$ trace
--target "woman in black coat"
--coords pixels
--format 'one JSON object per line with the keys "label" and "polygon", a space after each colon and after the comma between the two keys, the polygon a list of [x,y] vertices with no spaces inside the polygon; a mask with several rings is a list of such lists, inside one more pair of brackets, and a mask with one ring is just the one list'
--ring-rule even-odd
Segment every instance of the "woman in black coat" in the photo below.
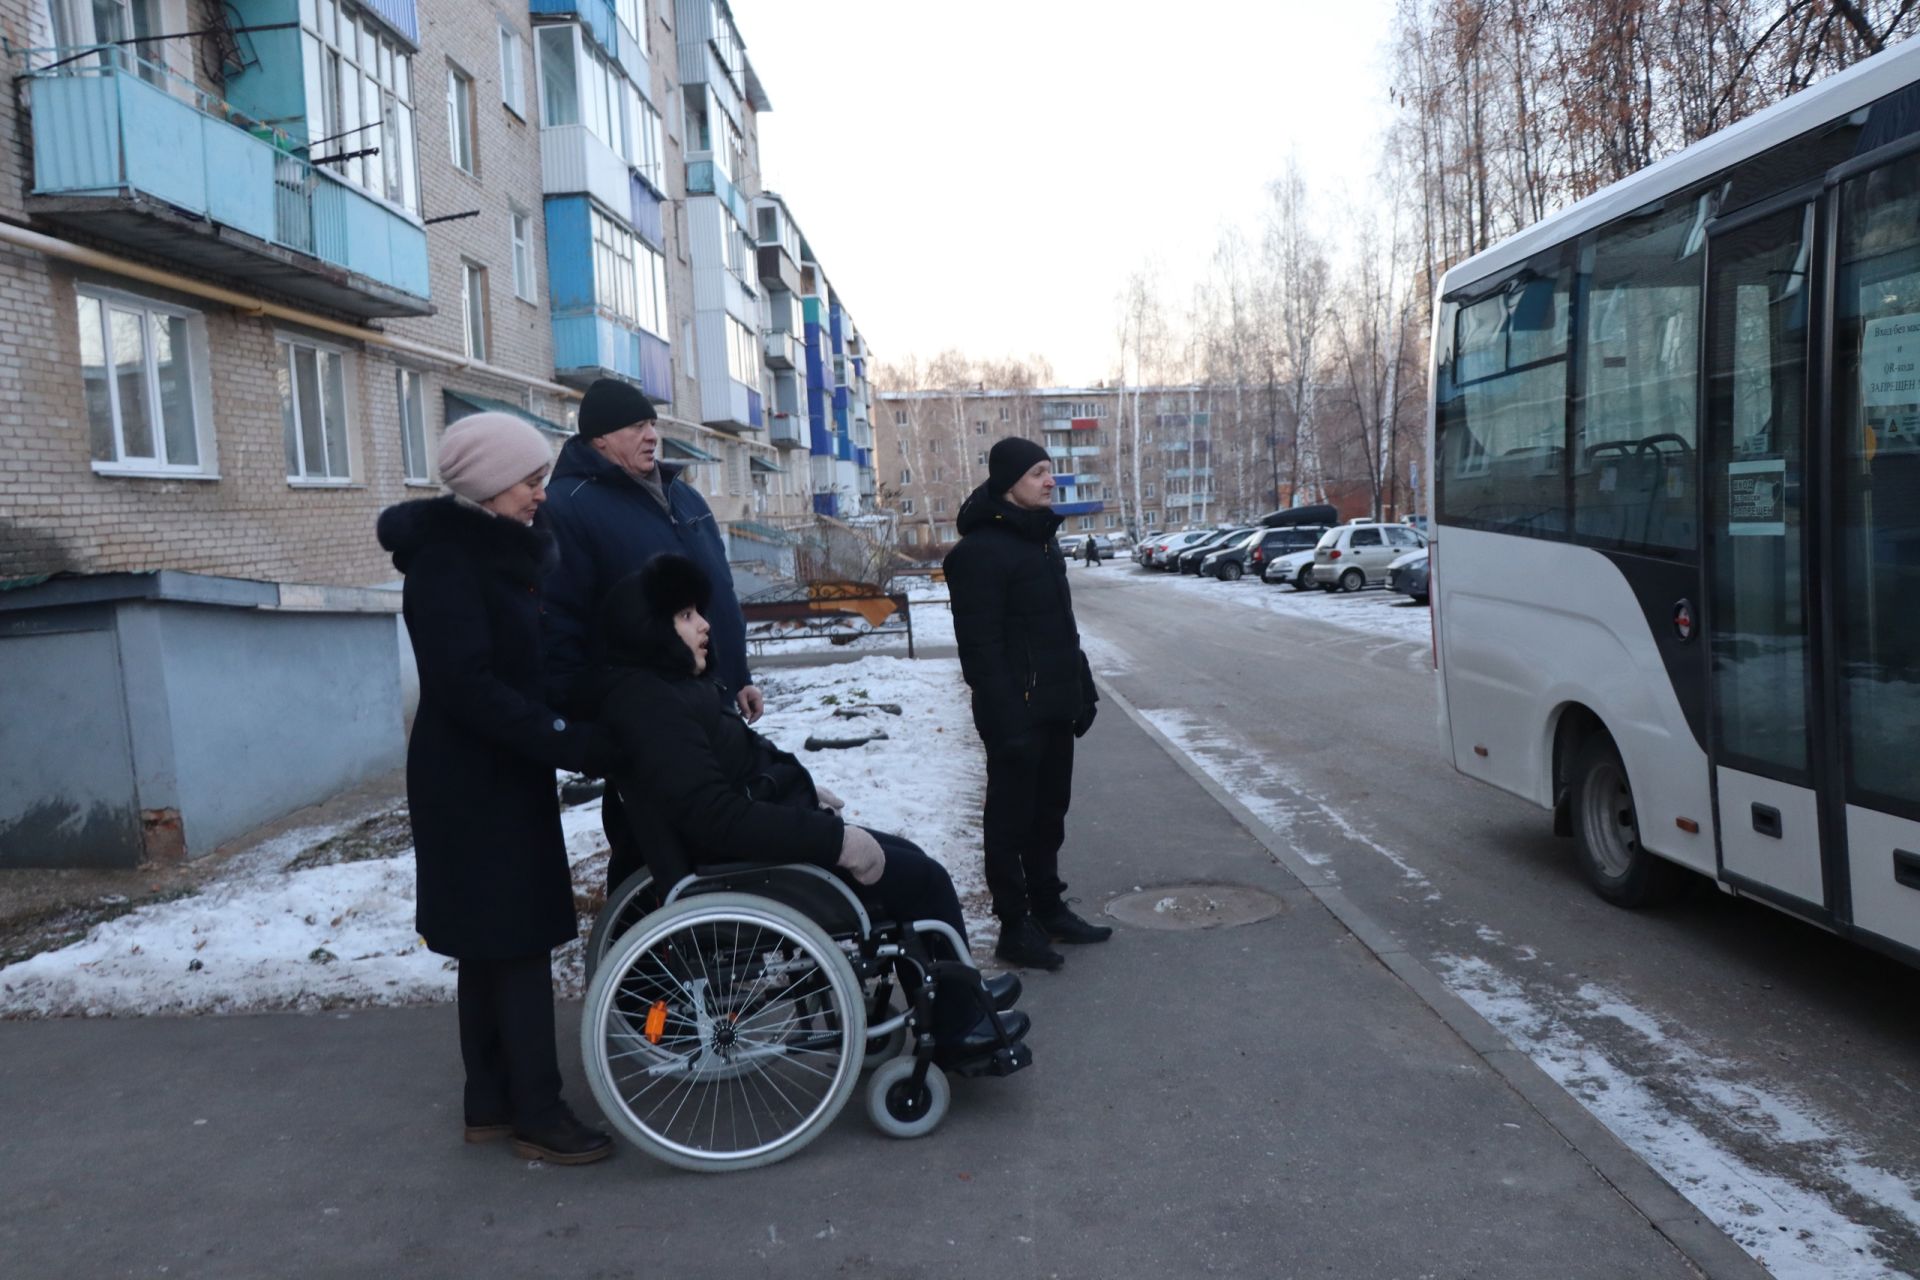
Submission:
{"label": "woman in black coat", "polygon": [[541,501],[552,450],[536,428],[508,414],[480,414],[458,421],[442,439],[439,463],[452,496],[401,503],[381,513],[376,533],[405,577],[404,614],[419,671],[420,701],[408,748],[407,788],[417,867],[417,928],[430,950],[456,958],[467,1142],[512,1135],[515,1154],[560,1163],[587,1163],[612,1153],[609,1137],[580,1123],[563,1102],[555,1041],[550,951],[578,935],[571,876],[559,819],[555,769],[605,769],[608,740],[590,725],[568,723],[542,703],[539,641],[540,581],[556,560],[550,536],[529,526]]}
{"label": "woman in black coat", "polygon": [[[947,870],[907,839],[843,822],[838,798],[818,787],[801,762],[749,727],[719,681],[707,677],[709,629],[703,614],[712,587],[703,569],[686,557],[663,553],[610,589],[601,609],[601,641],[606,663],[599,675],[599,722],[616,737],[620,762],[613,773],[640,848],[657,874],[719,862],[808,863],[838,873],[893,920],[939,919],[966,938],[960,905]],[[1000,1043],[980,1001],[1009,1010],[1020,992],[1017,976],[942,988],[932,1032],[944,1051],[955,1058],[991,1050]],[[1024,1037],[1029,1020],[1017,1011],[1001,1017],[1010,1039]]]}

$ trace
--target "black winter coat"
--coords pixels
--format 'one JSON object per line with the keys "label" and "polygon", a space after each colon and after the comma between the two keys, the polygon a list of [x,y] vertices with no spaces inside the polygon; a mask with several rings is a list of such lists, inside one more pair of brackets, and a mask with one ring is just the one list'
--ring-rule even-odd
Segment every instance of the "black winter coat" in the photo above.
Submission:
{"label": "black winter coat", "polygon": [[575,436],[563,446],[537,523],[553,535],[560,549],[560,567],[547,585],[543,626],[550,696],[565,709],[590,716],[590,670],[597,660],[594,643],[598,608],[610,587],[664,551],[686,555],[702,568],[713,585],[712,602],[704,613],[710,625],[711,670],[732,694],[752,682],[747,661],[744,617],[733,588],[726,550],[706,499],[679,478],[682,466],[656,463],[671,510],[665,509],[629,475],[594,449],[589,439]]}
{"label": "black winter coat", "polygon": [[560,824],[555,768],[599,768],[606,760],[589,725],[567,723],[542,702],[538,583],[556,559],[551,538],[535,530],[444,497],[402,503],[381,513],[377,536],[405,577],[404,613],[419,672],[420,701],[408,748],[407,787],[417,866],[417,928],[431,950],[461,958],[512,958],[543,953],[578,936],[571,877]]}
{"label": "black winter coat", "polygon": [[656,878],[670,881],[712,862],[809,863],[831,869],[842,851],[843,823],[837,813],[820,808],[815,786],[803,764],[746,725],[719,681],[654,667],[609,667],[600,677],[599,722],[615,736],[626,763],[613,772],[641,850]]}
{"label": "black winter coat", "polygon": [[1055,535],[1063,519],[1048,510],[1023,510],[990,493],[983,484],[963,503],[956,521],[961,538],[943,562],[963,675],[972,692],[973,719],[985,745],[993,749],[1042,726],[1072,726],[1098,699],[1073,616],[1065,560]]}

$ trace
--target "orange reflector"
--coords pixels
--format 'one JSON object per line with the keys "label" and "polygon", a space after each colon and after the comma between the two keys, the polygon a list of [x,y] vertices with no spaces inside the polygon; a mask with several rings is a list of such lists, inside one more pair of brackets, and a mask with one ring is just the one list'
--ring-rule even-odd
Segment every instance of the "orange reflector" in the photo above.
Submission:
{"label": "orange reflector", "polygon": [[667,1009],[665,1000],[656,1000],[651,1007],[645,1021],[643,1033],[648,1042],[656,1045],[660,1042],[666,1021]]}
{"label": "orange reflector", "polygon": [[1484,758],[1490,755],[1487,747],[1480,745],[1476,745],[1473,749],[1475,755]]}
{"label": "orange reflector", "polygon": [[1700,826],[1698,822],[1689,818],[1677,817],[1676,824],[1679,829],[1690,834],[1699,834]]}

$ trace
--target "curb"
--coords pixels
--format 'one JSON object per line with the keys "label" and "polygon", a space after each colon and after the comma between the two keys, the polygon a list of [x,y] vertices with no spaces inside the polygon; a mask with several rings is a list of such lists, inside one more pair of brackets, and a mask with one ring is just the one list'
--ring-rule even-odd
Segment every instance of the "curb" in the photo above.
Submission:
{"label": "curb", "polygon": [[1450,1028],[1487,1067],[1504,1081],[1608,1184],[1708,1280],[1770,1280],[1772,1275],[1494,1027],[1451,990],[1386,928],[1364,911],[1318,869],[1308,863],[1165,736],[1103,676],[1095,674],[1095,685],[1218,803],[1343,926]]}

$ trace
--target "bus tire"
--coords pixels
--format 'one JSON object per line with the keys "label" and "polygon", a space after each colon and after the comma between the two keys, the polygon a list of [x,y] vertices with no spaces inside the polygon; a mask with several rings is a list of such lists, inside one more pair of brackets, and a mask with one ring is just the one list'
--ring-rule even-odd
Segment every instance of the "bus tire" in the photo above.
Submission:
{"label": "bus tire", "polygon": [[1594,891],[1608,902],[1627,909],[1653,906],[1668,897],[1676,885],[1678,870],[1672,863],[1645,849],[1641,842],[1636,809],[1628,777],[1615,745],[1605,733],[1594,733],[1582,744],[1575,757],[1570,776],[1571,818],[1581,871]]}

